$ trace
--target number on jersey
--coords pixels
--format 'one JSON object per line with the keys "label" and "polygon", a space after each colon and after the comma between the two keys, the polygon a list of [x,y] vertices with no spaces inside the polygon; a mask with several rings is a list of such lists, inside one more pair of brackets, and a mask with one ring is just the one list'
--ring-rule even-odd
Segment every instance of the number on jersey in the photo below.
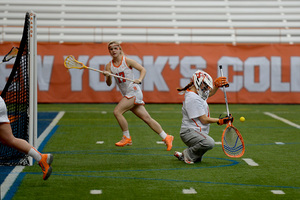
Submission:
{"label": "number on jersey", "polygon": [[[119,76],[126,78],[125,77],[125,76],[124,72],[120,72],[120,73],[115,74]],[[117,78],[120,84],[121,83],[123,82],[123,83],[127,81],[125,79]]]}

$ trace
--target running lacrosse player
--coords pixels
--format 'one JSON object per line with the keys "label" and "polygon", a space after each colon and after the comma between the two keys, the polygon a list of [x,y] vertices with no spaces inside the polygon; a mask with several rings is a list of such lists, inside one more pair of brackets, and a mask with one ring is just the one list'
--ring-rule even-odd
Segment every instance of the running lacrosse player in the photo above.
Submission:
{"label": "running lacrosse player", "polygon": [[207,103],[207,98],[213,95],[217,92],[218,88],[224,86],[228,87],[229,85],[225,77],[219,77],[213,83],[213,80],[209,74],[201,70],[198,70],[193,74],[191,82],[183,88],[179,88],[177,89],[181,94],[185,94],[185,98],[183,102],[182,111],[182,115],[183,115],[180,133],[181,140],[189,147],[184,149],[182,153],[175,151],[174,156],[188,164],[193,164],[196,162],[201,162],[203,156],[206,152],[214,147],[214,139],[208,135],[211,122],[212,123],[217,123],[218,125],[222,125],[228,123],[229,121],[233,121],[233,117],[231,115],[223,118],[210,118],[209,107]]}
{"label": "running lacrosse player", "polygon": [[33,147],[25,140],[14,137],[7,114],[7,110],[6,105],[4,101],[0,95],[0,142],[4,145],[11,147],[21,152],[34,158],[42,169],[43,175],[43,179],[46,180],[48,179],[52,172],[52,167],[50,166],[51,162],[52,164],[53,158],[52,154],[42,154],[37,150]]}
{"label": "running lacrosse player", "polygon": [[[128,123],[123,114],[129,110],[142,120],[154,131],[160,136],[167,146],[167,151],[170,151],[172,147],[172,143],[174,139],[173,135],[168,135],[162,128],[160,124],[150,116],[144,106],[143,95],[139,85],[145,77],[146,73],[146,69],[138,63],[132,59],[125,57],[120,43],[114,41],[108,42],[108,50],[113,59],[106,66],[104,75],[106,76],[106,82],[109,87],[112,83],[112,77],[107,72],[133,80],[135,82],[131,82],[124,79],[115,78],[115,80],[123,96],[123,97],[115,108],[113,113],[119,124],[123,132],[123,136],[121,140],[114,145],[121,147],[132,145],[132,141],[128,127]],[[133,69],[139,70],[140,74],[139,79],[134,79]]]}

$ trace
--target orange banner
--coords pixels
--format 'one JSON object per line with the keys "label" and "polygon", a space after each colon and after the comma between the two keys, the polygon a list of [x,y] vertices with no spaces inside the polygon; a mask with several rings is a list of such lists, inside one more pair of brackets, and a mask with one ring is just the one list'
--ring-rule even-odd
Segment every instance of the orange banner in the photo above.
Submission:
{"label": "orange banner", "polygon": [[[230,86],[227,90],[229,103],[272,103],[295,104],[300,103],[300,45],[238,45],[238,46],[214,44],[209,45],[197,44],[128,43],[123,43],[122,47],[127,57],[132,58],[146,68],[147,74],[141,86],[145,103],[182,103],[183,97],[176,92],[176,87],[184,87],[190,80],[191,75],[198,69],[206,71],[214,78],[220,76],[218,66],[223,65],[224,76],[228,78]],[[93,71],[76,69],[68,70],[63,66],[64,58],[68,55],[73,55],[76,59],[93,68],[103,70],[105,65],[111,60],[107,48],[107,44],[81,43],[39,43],[37,60],[38,68],[38,103],[99,103],[118,102],[122,97],[114,83],[108,87],[102,74]],[[0,64],[0,90],[3,89],[14,61]],[[12,46],[19,46],[15,43],[2,43],[0,50],[0,60],[9,51]],[[209,103],[224,103],[224,92],[220,91],[208,100]],[[136,71],[135,77],[139,76]]]}

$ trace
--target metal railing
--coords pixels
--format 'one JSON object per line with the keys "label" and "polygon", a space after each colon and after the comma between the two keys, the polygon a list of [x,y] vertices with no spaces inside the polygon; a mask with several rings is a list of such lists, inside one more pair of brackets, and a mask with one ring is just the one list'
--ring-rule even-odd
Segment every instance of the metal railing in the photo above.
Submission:
{"label": "metal railing", "polygon": [[230,43],[234,44],[243,43],[286,43],[291,44],[300,43],[300,1],[290,0],[241,1],[223,0],[212,1],[206,0],[189,1],[181,0],[103,0],[72,1],[44,0],[28,0],[24,1],[18,0],[11,1],[0,0],[0,42],[13,41],[20,41],[24,15],[29,9],[37,13],[37,40],[45,42],[106,42],[112,40],[118,40],[126,42],[160,42],[183,43]]}

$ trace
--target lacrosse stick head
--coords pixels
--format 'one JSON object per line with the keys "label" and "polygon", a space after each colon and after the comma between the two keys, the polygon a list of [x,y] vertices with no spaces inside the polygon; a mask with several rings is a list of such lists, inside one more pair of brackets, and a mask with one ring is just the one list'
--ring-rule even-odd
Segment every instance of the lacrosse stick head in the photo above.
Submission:
{"label": "lacrosse stick head", "polygon": [[84,64],[78,61],[71,55],[70,55],[68,56],[67,56],[64,62],[64,66],[68,69],[73,69],[71,68],[77,69],[81,69],[86,68]]}
{"label": "lacrosse stick head", "polygon": [[3,62],[7,62],[13,58],[17,56],[18,52],[18,48],[16,47],[12,47],[12,48],[8,54],[6,54],[2,61]]}
{"label": "lacrosse stick head", "polygon": [[222,140],[222,147],[225,154],[230,157],[238,158],[244,155],[245,147],[243,139],[239,131],[233,126],[231,122],[229,122],[223,133]]}

